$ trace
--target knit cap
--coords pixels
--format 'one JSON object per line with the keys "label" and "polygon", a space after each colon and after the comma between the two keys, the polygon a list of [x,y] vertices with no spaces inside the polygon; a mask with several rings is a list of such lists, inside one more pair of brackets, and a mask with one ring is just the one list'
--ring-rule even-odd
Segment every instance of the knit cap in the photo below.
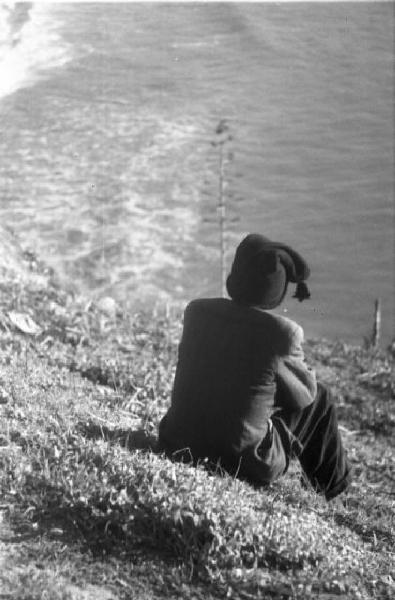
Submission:
{"label": "knit cap", "polygon": [[272,241],[260,234],[253,233],[246,236],[238,246],[229,276],[226,283],[228,292],[231,298],[240,304],[251,305],[257,305],[267,309],[274,308],[280,304],[285,296],[289,282],[297,284],[294,297],[301,301],[310,297],[310,293],[305,281],[310,276],[310,269],[302,256],[290,247],[281,243]]}

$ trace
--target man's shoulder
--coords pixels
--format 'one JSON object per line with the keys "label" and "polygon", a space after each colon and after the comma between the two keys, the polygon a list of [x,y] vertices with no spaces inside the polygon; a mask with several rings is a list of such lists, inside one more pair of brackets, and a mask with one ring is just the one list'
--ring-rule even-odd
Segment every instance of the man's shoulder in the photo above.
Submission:
{"label": "man's shoulder", "polygon": [[301,326],[295,321],[289,318],[282,315],[275,314],[271,314],[279,329],[285,332],[287,332],[293,335],[303,331]]}
{"label": "man's shoulder", "polygon": [[228,304],[231,301],[224,298],[212,297],[208,298],[197,298],[190,301],[186,306],[186,310],[196,310],[215,307]]}
{"label": "man's shoulder", "polygon": [[277,337],[280,342],[281,352],[283,354],[287,354],[293,352],[295,348],[301,347],[304,340],[304,332],[302,327],[295,321],[287,317],[281,316],[283,315],[271,314],[276,324]]}
{"label": "man's shoulder", "polygon": [[246,321],[254,325],[261,326],[283,335],[286,338],[292,338],[301,333],[303,337],[303,329],[294,321],[281,315],[257,308],[253,307],[242,306],[229,299],[223,298],[199,298],[191,301],[187,306],[185,310],[185,315],[204,314],[213,314],[226,319],[234,319]]}
{"label": "man's shoulder", "polygon": [[287,317],[255,307],[242,306],[229,299],[221,298],[200,298],[190,301],[185,310],[184,325],[194,330],[207,333],[217,331],[230,332],[229,335],[235,335],[235,331],[240,340],[244,336],[248,339],[253,340],[257,343],[268,344],[276,354],[284,356],[292,353],[294,348],[301,346],[303,339],[303,330],[298,323]]}
{"label": "man's shoulder", "polygon": [[241,305],[228,298],[218,297],[211,297],[209,298],[200,298],[192,300],[186,307],[185,312],[187,314],[199,313],[212,314],[216,315],[220,317],[241,319],[248,320],[258,320],[267,319],[267,314],[262,311],[258,311],[251,307]]}

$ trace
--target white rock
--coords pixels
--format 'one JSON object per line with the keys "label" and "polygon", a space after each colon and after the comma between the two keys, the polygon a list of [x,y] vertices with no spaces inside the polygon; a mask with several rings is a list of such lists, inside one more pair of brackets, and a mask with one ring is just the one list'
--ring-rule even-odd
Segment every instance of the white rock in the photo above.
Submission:
{"label": "white rock", "polygon": [[117,303],[115,301],[112,297],[107,296],[98,300],[96,303],[97,308],[108,316],[115,319],[118,309]]}

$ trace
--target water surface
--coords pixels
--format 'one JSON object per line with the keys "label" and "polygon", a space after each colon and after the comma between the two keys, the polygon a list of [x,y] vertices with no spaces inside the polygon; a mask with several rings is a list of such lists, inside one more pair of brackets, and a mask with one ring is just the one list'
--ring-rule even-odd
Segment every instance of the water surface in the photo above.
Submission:
{"label": "water surface", "polygon": [[394,212],[394,19],[392,3],[251,4],[247,3],[191,4],[3,4],[0,13],[0,218],[59,271],[64,279],[78,289],[97,295],[109,294],[135,304],[218,294],[220,289],[217,210],[218,149],[212,146],[218,121],[227,119],[233,139],[225,150],[234,153],[226,167],[228,265],[238,241],[251,230],[294,245],[312,265],[312,300],[300,305],[290,298],[283,308],[304,325],[307,334],[359,340],[370,331],[375,297],[382,297],[385,337],[389,340],[393,332]]}

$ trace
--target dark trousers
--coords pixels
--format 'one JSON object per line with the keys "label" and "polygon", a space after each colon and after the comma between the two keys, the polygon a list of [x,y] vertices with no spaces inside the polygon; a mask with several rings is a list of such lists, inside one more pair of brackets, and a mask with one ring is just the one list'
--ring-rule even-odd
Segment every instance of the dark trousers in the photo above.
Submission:
{"label": "dark trousers", "polygon": [[293,446],[306,476],[317,492],[324,493],[327,500],[334,498],[348,487],[350,480],[350,467],[342,443],[338,427],[337,417],[330,390],[319,382],[315,401],[306,408],[299,410],[281,406],[281,397],[277,403],[279,409],[272,416],[273,425],[283,437],[286,428],[295,436],[297,442]]}

